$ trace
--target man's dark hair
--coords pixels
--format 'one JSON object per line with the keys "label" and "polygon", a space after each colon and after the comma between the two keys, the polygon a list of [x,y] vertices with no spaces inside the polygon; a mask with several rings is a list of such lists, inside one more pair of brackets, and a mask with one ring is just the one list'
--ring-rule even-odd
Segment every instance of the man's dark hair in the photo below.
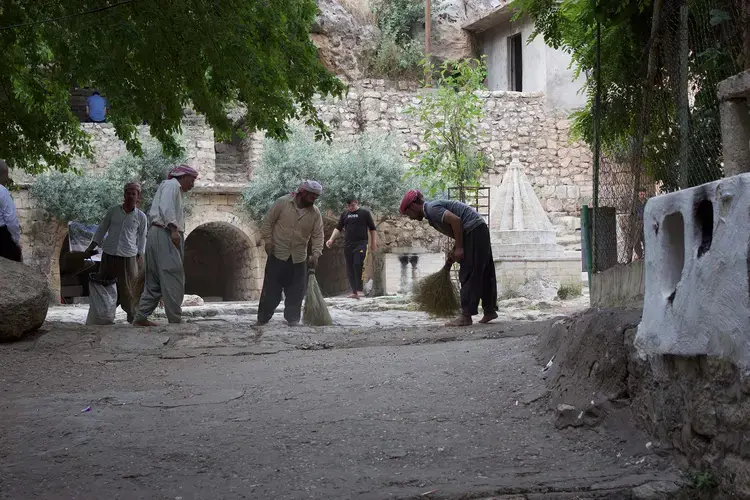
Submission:
{"label": "man's dark hair", "polygon": [[354,202],[358,201],[357,197],[353,196],[349,196],[345,199],[345,203],[348,204],[350,204]]}
{"label": "man's dark hair", "polygon": [[99,91],[98,90],[94,90],[92,94],[93,95],[100,95]]}

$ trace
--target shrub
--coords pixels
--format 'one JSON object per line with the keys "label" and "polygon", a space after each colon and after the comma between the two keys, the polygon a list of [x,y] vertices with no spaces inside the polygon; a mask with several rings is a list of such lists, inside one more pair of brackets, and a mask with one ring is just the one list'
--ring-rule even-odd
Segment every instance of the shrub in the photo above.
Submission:
{"label": "shrub", "polygon": [[142,187],[141,209],[148,211],[159,183],[165,179],[170,169],[176,165],[185,161],[185,157],[173,158],[166,156],[158,145],[151,144],[144,147],[142,158],[129,154],[123,155],[112,162],[102,174],[98,175],[90,171],[61,173],[57,171],[46,173],[38,177],[31,187],[30,193],[49,215],[63,222],[73,221],[91,224],[99,223],[103,218],[108,208],[122,202],[124,185],[128,182],[139,181]]}
{"label": "shrub", "polygon": [[342,210],[345,198],[350,195],[357,197],[361,205],[369,209],[379,217],[397,214],[401,197],[406,189],[404,178],[407,162],[389,135],[364,133],[354,137],[336,139],[330,144],[316,140],[308,130],[295,128],[285,142],[270,140],[266,141],[260,161],[252,179],[242,196],[240,202],[240,208],[254,220],[260,220],[278,197],[293,192],[304,179],[315,179],[323,185],[324,192],[318,203],[320,210],[338,213]]}
{"label": "shrub", "polygon": [[566,300],[582,296],[582,283],[567,283],[561,285],[557,292],[557,297],[561,300]]}

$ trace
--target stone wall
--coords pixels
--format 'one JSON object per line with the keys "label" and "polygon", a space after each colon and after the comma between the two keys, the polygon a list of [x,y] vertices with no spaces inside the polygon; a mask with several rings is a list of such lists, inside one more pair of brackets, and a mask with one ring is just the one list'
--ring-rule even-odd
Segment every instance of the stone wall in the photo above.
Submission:
{"label": "stone wall", "polygon": [[637,329],[631,328],[625,331],[625,344],[628,349],[628,391],[631,397],[631,407],[638,423],[654,437],[656,448],[675,451],[682,460],[682,466],[694,470],[707,471],[717,479],[721,492],[716,498],[750,498],[750,374],[728,361],[706,356],[656,356],[646,360],[641,358],[633,345]]}
{"label": "stone wall", "polygon": [[[482,92],[486,115],[481,125],[484,135],[479,145],[489,158],[492,166],[485,179],[489,185],[500,184],[506,167],[510,163],[512,151],[518,151],[526,172],[544,207],[551,214],[577,215],[582,200],[592,196],[592,159],[590,150],[582,144],[569,142],[569,122],[563,116],[547,107],[543,93],[497,92]],[[405,152],[423,147],[419,140],[422,130],[404,111],[408,106],[418,102],[419,93],[412,90],[374,90],[387,87],[376,81],[364,83],[375,88],[357,87],[352,89],[346,100],[320,103],[319,107],[322,117],[332,123],[336,134],[352,135],[362,131],[379,131],[393,133]]]}
{"label": "stone wall", "polygon": [[[526,173],[543,205],[553,221],[566,216],[578,216],[581,203],[590,201],[593,194],[591,151],[582,143],[569,141],[570,123],[563,114],[548,107],[543,93],[526,93],[496,91],[481,93],[485,103],[485,118],[481,125],[484,135],[479,145],[493,164],[483,181],[490,185],[499,185],[513,151],[518,151]],[[404,113],[407,107],[417,103],[420,92],[412,83],[381,80],[362,80],[354,84],[345,100],[319,101],[318,108],[322,118],[331,124],[335,135],[349,136],[365,131],[392,133],[405,152],[425,147],[419,140],[422,130],[409,115]],[[252,151],[247,156],[252,169],[261,158],[263,137],[259,133],[251,137]]]}

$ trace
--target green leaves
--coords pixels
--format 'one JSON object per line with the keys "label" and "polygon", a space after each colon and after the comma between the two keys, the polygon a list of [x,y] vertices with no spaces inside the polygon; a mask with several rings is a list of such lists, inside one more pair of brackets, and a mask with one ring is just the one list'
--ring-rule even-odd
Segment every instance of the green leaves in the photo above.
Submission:
{"label": "green leaves", "polygon": [[[593,115],[596,81],[593,77],[596,65],[596,20],[601,21],[601,88],[602,92],[600,137],[603,153],[623,164],[632,156],[633,138],[637,137],[644,92],[649,92],[650,105],[643,150],[643,162],[654,181],[663,181],[662,190],[676,189],[680,145],[677,101],[679,76],[679,4],[668,4],[663,11],[661,26],[656,39],[652,40],[650,29],[653,12],[652,0],[600,0],[596,2],[572,0],[515,0],[518,16],[529,15],[535,20],[534,36],[541,35],[549,45],[570,53],[577,73],[588,76],[584,89],[588,98],[586,108],[573,113],[572,135],[574,139],[582,139],[592,148],[594,143]],[[695,185],[714,180],[720,176],[721,152],[716,87],[719,82],[740,70],[742,35],[738,9],[743,3],[736,0],[687,0],[689,16],[688,32],[689,48],[687,81],[693,98],[689,111],[690,184]],[[656,81],[653,88],[645,89],[649,47],[657,42]]]}
{"label": "green leaves", "polygon": [[171,158],[164,155],[159,145],[149,144],[144,149],[142,157],[138,157],[128,154],[115,159],[101,176],[88,171],[81,174],[70,171],[65,173],[57,171],[48,172],[38,177],[30,189],[30,194],[49,215],[64,223],[73,221],[85,223],[97,224],[102,220],[108,208],[122,202],[124,186],[127,182],[136,181],[141,183],[142,193],[141,210],[148,211],[159,183],[165,179],[170,169],[184,161],[185,157]]}
{"label": "green leaves", "polygon": [[315,95],[342,96],[346,87],[324,69],[308,33],[317,13],[315,0],[224,0],[217,2],[202,0],[158,0],[131,3],[92,14],[79,15],[102,2],[36,0],[32,2],[9,2],[0,11],[0,27],[29,23],[70,15],[66,20],[0,30],[0,154],[13,167],[36,173],[49,167],[68,170],[74,157],[91,155],[88,140],[69,106],[69,91],[73,84],[96,88],[107,98],[111,112],[109,118],[130,152],[141,153],[136,126],[147,121],[151,134],[164,145],[165,152],[174,155],[181,151],[174,135],[180,132],[183,108],[191,105],[204,116],[219,138],[230,136],[234,125],[226,114],[235,107],[245,109],[244,124],[247,132],[265,130],[271,137],[285,139],[289,120],[300,119],[312,125],[322,139],[331,135],[312,104]]}
{"label": "green leaves", "polygon": [[484,104],[479,94],[484,88],[483,84],[486,74],[486,67],[484,59],[480,60],[448,61],[440,66],[439,71],[430,61],[423,61],[426,82],[431,81],[436,72],[438,76],[435,89],[427,90],[421,95],[419,104],[410,107],[405,111],[417,119],[424,129],[421,140],[428,148],[410,152],[410,159],[416,162],[416,166],[409,170],[408,176],[433,180],[430,190],[431,196],[450,187],[477,185],[489,162],[476,147],[481,135],[479,124],[484,115]]}
{"label": "green leaves", "polygon": [[406,162],[390,136],[364,133],[352,138],[335,140],[330,144],[315,141],[311,133],[304,129],[295,129],[286,142],[271,140],[265,142],[260,163],[254,172],[254,178],[243,194],[240,204],[243,210],[254,220],[260,220],[278,197],[296,190],[301,181],[314,178],[323,185],[324,193],[317,203],[322,211],[330,210],[337,214],[342,211],[345,198],[352,195],[358,198],[361,205],[372,210],[375,216],[396,215],[401,197],[406,189],[403,179],[406,168]]}

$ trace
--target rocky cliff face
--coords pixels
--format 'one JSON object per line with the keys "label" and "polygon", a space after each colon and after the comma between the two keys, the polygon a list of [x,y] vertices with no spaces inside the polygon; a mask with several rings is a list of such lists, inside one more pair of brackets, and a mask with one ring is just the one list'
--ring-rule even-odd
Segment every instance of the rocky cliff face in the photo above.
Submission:
{"label": "rocky cliff face", "polygon": [[372,24],[360,21],[337,0],[317,0],[318,6],[321,12],[310,35],[313,42],[319,49],[321,60],[329,71],[350,80],[356,80],[364,77],[364,53],[375,51],[380,34],[376,26]]}
{"label": "rocky cliff face", "polygon": [[484,14],[504,3],[506,0],[442,0],[437,11],[433,16],[432,51],[437,58],[444,59],[458,59],[477,56],[476,51],[469,34],[461,28],[466,23],[480,17]]}
{"label": "rocky cliff face", "polygon": [[[374,24],[374,19],[365,20],[351,12],[353,2],[346,2],[342,0],[318,0],[318,6],[321,12],[311,34],[311,39],[319,49],[322,61],[329,70],[350,80],[356,80],[365,77],[366,64],[364,59],[368,53],[372,53],[376,50],[380,34],[379,30]],[[469,34],[462,29],[463,25],[507,2],[507,0],[433,0],[434,7],[432,25],[432,54],[439,59],[458,59],[477,55]]]}

